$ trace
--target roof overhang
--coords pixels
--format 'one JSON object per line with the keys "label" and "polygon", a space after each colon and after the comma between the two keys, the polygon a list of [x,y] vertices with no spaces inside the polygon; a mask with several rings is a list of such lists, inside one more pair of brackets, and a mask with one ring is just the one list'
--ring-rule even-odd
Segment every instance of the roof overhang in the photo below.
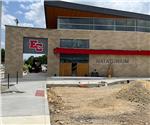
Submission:
{"label": "roof overhang", "polygon": [[[69,11],[75,10],[81,12],[85,12],[90,13],[110,15],[117,17],[131,18],[147,20],[150,20],[150,15],[143,14],[131,12],[124,11],[111,9],[99,7],[86,5],[82,4],[73,3],[61,1],[44,1],[45,12],[46,24],[48,26],[48,25],[49,19],[53,20],[52,22],[51,20],[51,24],[54,21],[52,18],[55,18],[64,14],[64,15],[69,16]],[[68,13],[66,13],[66,12],[62,10],[63,11],[59,10],[58,11],[56,10],[60,8],[67,9]],[[48,28],[49,28],[49,27],[46,27]],[[78,13],[77,14],[78,16]]]}

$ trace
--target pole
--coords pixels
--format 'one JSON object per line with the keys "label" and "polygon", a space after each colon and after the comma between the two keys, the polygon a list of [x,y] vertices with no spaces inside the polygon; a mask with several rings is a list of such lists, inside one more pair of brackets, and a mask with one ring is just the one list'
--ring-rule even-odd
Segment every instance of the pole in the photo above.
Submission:
{"label": "pole", "polygon": [[8,74],[8,90],[9,88],[9,72]]}
{"label": "pole", "polygon": [[16,84],[18,84],[18,73],[17,71],[16,80]]}

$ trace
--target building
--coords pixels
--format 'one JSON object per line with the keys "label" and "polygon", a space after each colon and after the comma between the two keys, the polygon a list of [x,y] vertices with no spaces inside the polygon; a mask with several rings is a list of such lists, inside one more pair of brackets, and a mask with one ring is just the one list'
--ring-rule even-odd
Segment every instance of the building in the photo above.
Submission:
{"label": "building", "polygon": [[45,11],[46,29],[37,28],[33,28],[14,26],[6,26],[6,73],[9,73],[11,77],[16,77],[16,72],[18,72],[20,77],[22,77],[23,53],[44,53],[48,55],[48,76],[86,76],[90,75],[96,69],[100,76],[106,76],[111,75],[115,77],[150,77],[150,15],[147,15],[104,8],[72,3],[60,1],[45,1],[44,4]]}

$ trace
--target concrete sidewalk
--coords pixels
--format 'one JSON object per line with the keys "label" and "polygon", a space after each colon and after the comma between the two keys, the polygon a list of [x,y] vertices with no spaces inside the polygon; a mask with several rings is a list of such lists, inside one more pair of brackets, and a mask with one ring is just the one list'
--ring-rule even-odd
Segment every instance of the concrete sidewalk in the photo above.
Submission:
{"label": "concrete sidewalk", "polygon": [[47,80],[47,85],[68,85],[72,86],[70,85],[86,84],[90,84],[90,85],[94,84],[98,85],[99,84],[105,83],[109,84],[113,84],[119,82],[121,82],[129,80],[129,81],[136,80],[150,80],[150,78],[138,78],[130,77],[126,78],[114,77],[110,78],[104,77],[48,77]]}
{"label": "concrete sidewalk", "polygon": [[[2,125],[14,124],[15,125],[29,125],[33,124],[38,125],[50,125],[50,119],[48,105],[46,91],[46,77],[40,76],[40,74],[33,74],[33,78],[37,80],[33,80],[31,76],[30,75],[26,78],[26,77],[18,84],[14,86],[11,86],[9,90],[12,91],[14,90],[20,92],[18,93],[10,93],[7,91],[9,93],[3,93],[1,96],[1,104],[2,108],[1,113]],[[11,84],[15,84],[15,82],[11,82]],[[26,79],[30,79],[28,80],[24,80]],[[31,78],[31,81],[28,81],[30,80]],[[43,95],[44,93],[44,97]]]}

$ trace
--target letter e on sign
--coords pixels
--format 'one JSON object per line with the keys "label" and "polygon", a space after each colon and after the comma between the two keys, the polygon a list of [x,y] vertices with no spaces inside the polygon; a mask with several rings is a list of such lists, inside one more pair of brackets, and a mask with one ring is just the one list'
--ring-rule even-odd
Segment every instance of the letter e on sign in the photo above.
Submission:
{"label": "letter e on sign", "polygon": [[42,43],[41,44],[38,40],[32,39],[30,39],[29,42],[29,48],[32,49],[33,49],[37,52],[43,52],[43,47],[44,47]]}

